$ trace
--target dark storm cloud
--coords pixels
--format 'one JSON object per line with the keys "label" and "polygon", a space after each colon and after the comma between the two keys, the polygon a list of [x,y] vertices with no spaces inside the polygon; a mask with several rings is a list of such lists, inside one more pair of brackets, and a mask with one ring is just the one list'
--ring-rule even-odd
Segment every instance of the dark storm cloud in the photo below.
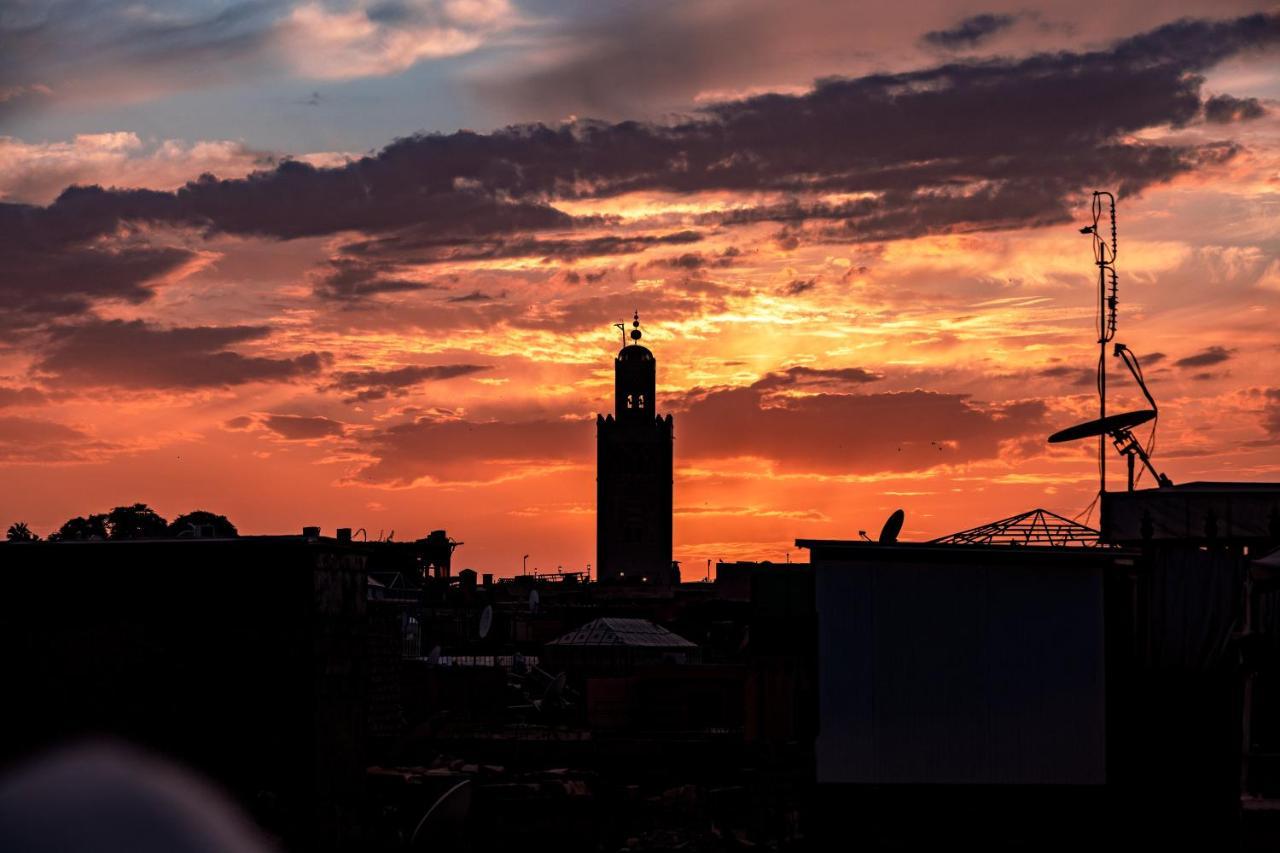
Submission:
{"label": "dark storm cloud", "polygon": [[341,423],[321,416],[268,415],[262,419],[263,425],[284,439],[291,441],[303,441],[343,435],[346,427]]}
{"label": "dark storm cloud", "polygon": [[782,288],[781,292],[785,295],[792,296],[798,296],[810,291],[816,287],[817,281],[816,277],[807,279],[800,279],[794,280]]}
{"label": "dark storm cloud", "polygon": [[657,267],[662,267],[679,270],[694,271],[706,267],[709,263],[708,259],[697,253],[686,253],[653,261],[651,265]]}
{"label": "dark storm cloud", "polygon": [[758,391],[801,386],[856,386],[882,380],[883,376],[858,367],[844,368],[813,368],[806,366],[793,366],[782,371],[768,374],[750,386]]}
{"label": "dark storm cloud", "polygon": [[495,295],[476,290],[467,293],[448,297],[446,301],[454,304],[465,303],[488,302],[498,299],[505,298],[505,292],[499,295]]}
{"label": "dark storm cloud", "polygon": [[152,296],[151,284],[191,260],[194,254],[184,249],[151,246],[132,238],[109,244],[101,240],[104,229],[95,221],[34,206],[0,203],[0,328],[19,327],[45,319],[82,313],[95,300],[118,300],[138,305]]}
{"label": "dark storm cloud", "polygon": [[510,237],[482,237],[473,239],[441,238],[431,234],[424,234],[415,229],[413,233],[405,233],[347,244],[342,251],[351,256],[393,259],[398,263],[419,265],[452,262],[470,262],[532,257],[544,260],[572,260],[642,252],[652,247],[693,243],[702,240],[702,233],[686,230],[659,235],[605,236],[580,238],[544,239],[524,236]]}
{"label": "dark storm cloud", "polygon": [[1205,101],[1204,106],[1205,119],[1211,123],[1223,124],[1260,118],[1266,114],[1266,110],[1257,98],[1238,98],[1225,94],[1212,96]]}
{"label": "dark storm cloud", "polygon": [[[576,219],[552,206],[559,199],[605,198],[633,191],[768,191],[795,196],[795,201],[710,218],[710,226],[768,220],[794,224],[787,240],[880,241],[951,231],[1035,226],[1062,221],[1085,188],[1103,184],[1127,194],[1234,155],[1231,144],[1198,146],[1145,143],[1132,139],[1143,128],[1186,124],[1202,114],[1199,72],[1232,55],[1280,42],[1280,15],[1256,15],[1229,21],[1182,21],[1117,42],[1107,50],[952,63],[920,71],[821,80],[805,95],[766,95],[712,106],[671,124],[582,122],[514,127],[487,134],[421,135],[399,140],[377,153],[330,169],[293,161],[236,180],[204,177],[175,191],[71,188],[46,208],[0,205],[0,223],[20,222],[33,243],[20,236],[0,242],[0,262],[19,274],[4,276],[16,311],[74,311],[93,298],[147,299],[149,281],[186,259],[179,250],[101,247],[125,230],[155,224],[280,240],[357,231],[371,236],[347,245],[345,256],[410,264],[529,257],[568,259],[637,252],[653,246],[700,240],[699,232],[632,236],[597,234],[615,224],[600,217]],[[342,299],[409,286],[405,281],[338,269],[319,294]],[[107,276],[77,276],[54,260],[62,248],[87,254],[81,265],[103,263]],[[595,228],[593,236],[538,239],[530,232]],[[815,203],[817,193],[858,193],[864,197],[844,204]]]}
{"label": "dark storm cloud", "polygon": [[391,395],[403,395],[412,389],[427,383],[466,376],[492,369],[489,365],[465,364],[444,364],[440,365],[413,365],[387,370],[344,371],[335,374],[331,387],[350,395],[346,402],[363,402],[381,399]]}
{"label": "dark storm cloud", "polygon": [[1208,347],[1199,353],[1176,360],[1173,364],[1180,368],[1202,368],[1224,363],[1233,357],[1235,350],[1226,348],[1218,345]]}
{"label": "dark storm cloud", "polygon": [[517,163],[480,163],[490,146],[472,144],[472,140],[493,139],[461,131],[450,136],[417,137],[393,143],[378,154],[332,168],[320,168],[293,159],[242,178],[222,180],[208,174],[172,192],[140,189],[107,189],[97,186],[69,188],[46,209],[56,222],[90,235],[106,233],[127,222],[152,222],[199,228],[211,232],[286,239],[320,236],[351,230],[386,232],[411,226],[449,238],[473,238],[496,233],[572,226],[573,219],[538,199],[514,200],[498,195],[517,182],[507,172],[518,167]]}
{"label": "dark storm cloud", "polygon": [[128,389],[171,389],[184,390],[233,386],[254,382],[285,381],[319,372],[328,357],[314,352],[290,358],[276,358],[244,355],[229,348],[238,344],[261,340],[271,332],[267,327],[249,326],[219,327],[157,327],[140,321],[92,320],[83,323],[53,327],[35,365],[36,372],[45,375],[51,385],[80,388],[113,387]]}
{"label": "dark storm cloud", "polygon": [[[648,266],[656,268],[665,268],[689,272],[694,272],[710,268],[727,268],[733,266],[740,251],[730,247],[718,254],[705,254],[697,252],[689,252],[657,259],[649,262]],[[717,217],[706,217],[705,221],[714,222]]]}
{"label": "dark storm cloud", "polygon": [[1017,17],[1013,15],[985,13],[966,18],[953,27],[929,32],[921,38],[924,43],[937,47],[954,50],[974,47],[987,40],[1000,31],[1008,29],[1016,23]]}
{"label": "dark storm cloud", "polygon": [[317,280],[313,288],[313,293],[322,299],[347,302],[355,302],[386,293],[412,292],[427,289],[437,289],[437,285],[406,279],[392,274],[386,266],[378,264],[366,264],[347,259],[338,258],[329,260],[328,271]]}
{"label": "dark storm cloud", "polygon": [[173,193],[89,188],[67,191],[50,210],[98,233],[124,220],[151,220],[203,226],[216,231],[287,239],[353,230],[383,232],[415,225],[421,233],[454,238],[573,226],[574,220],[547,203],[556,198],[606,197],[633,190],[935,191],[978,180],[1024,180],[1066,173],[1038,187],[1044,203],[1056,201],[1063,180],[1100,179],[1098,168],[1126,175],[1133,190],[1191,166],[1189,149],[1139,146],[1120,137],[1143,128],[1192,121],[1201,110],[1197,72],[1241,51],[1280,42],[1280,16],[1256,15],[1231,21],[1182,21],[1119,42],[1106,51],[1036,55],[1025,59],[953,63],[922,71],[821,80],[808,95],[768,95],[711,106],[687,121],[671,124],[578,122],[557,127],[519,126],[487,134],[420,135],[399,140],[378,153],[329,170],[294,161],[234,181],[204,177]]}

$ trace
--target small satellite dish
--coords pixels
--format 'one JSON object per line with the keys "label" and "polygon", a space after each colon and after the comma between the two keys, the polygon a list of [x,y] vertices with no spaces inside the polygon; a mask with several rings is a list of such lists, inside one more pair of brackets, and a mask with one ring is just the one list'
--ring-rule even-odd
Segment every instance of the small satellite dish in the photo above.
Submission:
{"label": "small satellite dish", "polygon": [[451,788],[437,799],[418,823],[411,837],[410,849],[416,851],[452,849],[463,824],[470,810],[472,789],[470,780],[463,780]]}
{"label": "small satellite dish", "polygon": [[427,657],[427,663],[432,666],[438,665],[442,651],[440,646],[436,644],[430,651]]}
{"label": "small satellite dish", "polygon": [[1153,410],[1139,410],[1114,415],[1086,422],[1067,428],[1055,433],[1048,438],[1048,443],[1059,443],[1112,433],[1121,430],[1126,430],[1152,420],[1158,414]]}
{"label": "small satellite dish", "polygon": [[896,543],[901,532],[905,519],[905,513],[903,509],[898,509],[893,512],[885,522],[879,535],[878,542],[881,544],[892,544]]}
{"label": "small satellite dish", "polygon": [[529,611],[537,614],[540,602],[540,596],[538,591],[535,589],[530,591],[529,598],[528,597]]}
{"label": "small satellite dish", "polygon": [[492,629],[493,617],[493,610],[491,605],[486,605],[480,613],[478,631],[480,639],[486,638]]}

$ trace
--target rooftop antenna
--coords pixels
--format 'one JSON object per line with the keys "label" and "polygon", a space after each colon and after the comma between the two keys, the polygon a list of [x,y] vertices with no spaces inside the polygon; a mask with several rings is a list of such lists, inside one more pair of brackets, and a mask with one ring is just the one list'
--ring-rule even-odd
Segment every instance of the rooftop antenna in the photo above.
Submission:
{"label": "rooftop antenna", "polygon": [[[1106,358],[1107,346],[1114,338],[1117,328],[1118,282],[1115,266],[1118,249],[1115,198],[1111,192],[1094,190],[1092,202],[1092,224],[1080,229],[1081,233],[1091,236],[1095,264],[1098,269],[1096,328],[1100,350],[1097,371],[1097,385],[1099,397],[1099,423],[1106,421]],[[1106,490],[1106,435],[1099,432],[1098,457],[1099,461],[1100,493]],[[1110,242],[1106,240],[1100,229],[1106,199],[1110,223]]]}
{"label": "rooftop antenna", "polygon": [[[1081,233],[1091,235],[1095,264],[1098,268],[1097,319],[1096,327],[1100,349],[1097,370],[1097,386],[1099,398],[1099,418],[1056,432],[1048,440],[1051,444],[1098,436],[1099,496],[1106,491],[1106,443],[1109,438],[1119,453],[1127,458],[1128,490],[1132,492],[1143,471],[1149,471],[1160,486],[1172,486],[1170,479],[1157,471],[1151,461],[1156,429],[1154,422],[1145,448],[1133,434],[1131,428],[1158,419],[1158,408],[1147,386],[1137,356],[1123,343],[1115,343],[1113,355],[1122,360],[1150,405],[1150,409],[1107,415],[1106,357],[1108,345],[1114,339],[1117,328],[1118,281],[1114,265],[1118,253],[1115,198],[1109,191],[1093,191],[1092,224],[1079,229]],[[1110,223],[1110,241],[1100,232],[1105,200]],[[1142,463],[1142,469],[1135,469],[1138,461]]]}
{"label": "rooftop antenna", "polygon": [[622,346],[625,347],[627,338],[626,333],[626,322],[614,323],[614,326],[620,331],[622,342]]}

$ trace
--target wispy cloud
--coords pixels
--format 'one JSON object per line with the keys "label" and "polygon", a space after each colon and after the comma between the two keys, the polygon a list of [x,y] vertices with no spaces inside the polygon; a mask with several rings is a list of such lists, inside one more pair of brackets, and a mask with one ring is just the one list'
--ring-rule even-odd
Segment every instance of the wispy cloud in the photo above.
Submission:
{"label": "wispy cloud", "polygon": [[158,3],[149,5],[83,0],[53,4],[21,3],[0,18],[0,104],[16,107],[19,98],[131,101],[183,90],[274,76],[334,80],[397,74],[419,62],[468,53],[522,22],[518,10],[506,0],[395,0],[386,3],[369,0],[246,0],[223,4]]}
{"label": "wispy cloud", "polygon": [[984,13],[968,17],[951,27],[925,33],[922,39],[926,44],[952,50],[974,47],[989,40],[996,34],[1013,26],[1018,20],[1017,15]]}

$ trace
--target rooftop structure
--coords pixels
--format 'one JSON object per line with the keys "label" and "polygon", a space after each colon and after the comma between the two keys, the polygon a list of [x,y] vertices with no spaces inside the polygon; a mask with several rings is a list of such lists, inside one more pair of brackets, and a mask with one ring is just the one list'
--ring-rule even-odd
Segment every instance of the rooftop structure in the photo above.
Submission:
{"label": "rooftop structure", "polygon": [[547,645],[572,646],[621,646],[675,649],[696,649],[696,644],[648,620],[635,618],[602,617],[594,620],[552,641]]}
{"label": "rooftop structure", "polygon": [[933,544],[1034,546],[1053,547],[1097,547],[1099,543],[1099,531],[1041,508],[1037,508],[1020,514],[932,540]]}

